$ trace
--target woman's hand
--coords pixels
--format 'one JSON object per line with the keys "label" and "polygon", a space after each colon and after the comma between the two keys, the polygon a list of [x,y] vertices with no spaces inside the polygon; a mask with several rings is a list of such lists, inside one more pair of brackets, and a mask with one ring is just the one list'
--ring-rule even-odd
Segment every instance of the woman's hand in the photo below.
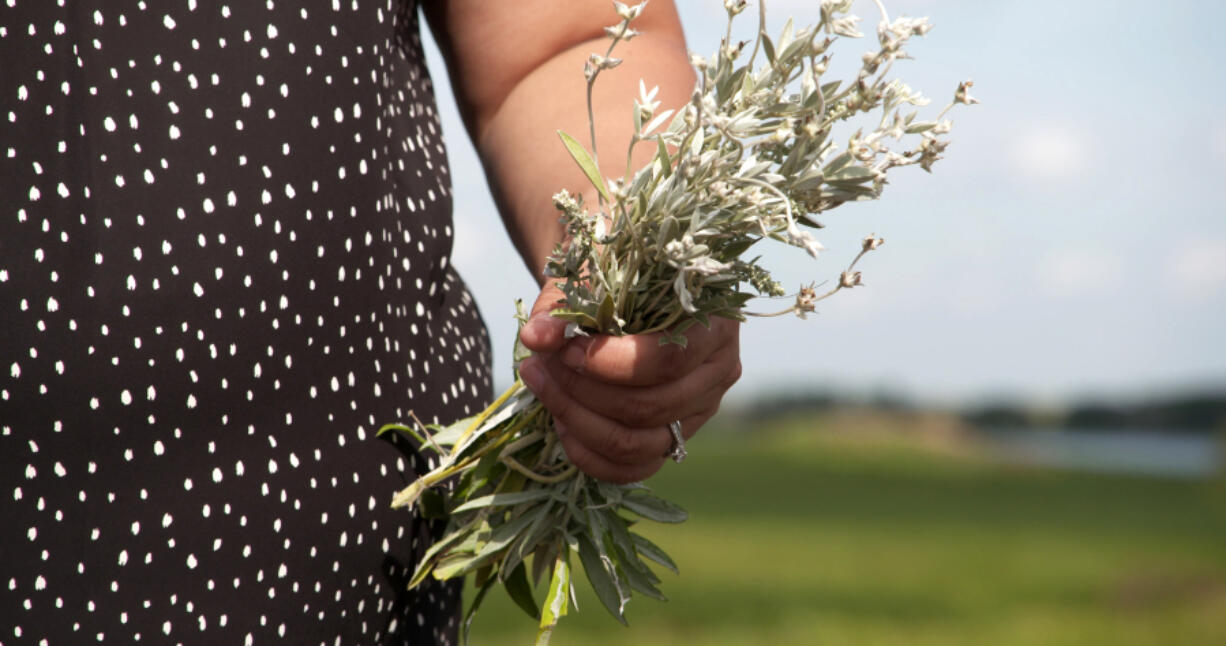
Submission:
{"label": "woman's hand", "polygon": [[521,333],[522,343],[536,354],[521,363],[519,376],[553,415],[558,436],[570,460],[588,475],[611,482],[627,483],[646,479],[660,469],[673,442],[667,424],[680,420],[684,437],[689,438],[717,411],[723,395],[740,376],[739,322],[715,317],[709,329],[696,324],[686,332],[688,343],[684,348],[675,344],[659,345],[660,334],[623,336],[597,335],[567,339],[564,335],[566,321],[549,316],[562,293],[549,283],[542,290]]}

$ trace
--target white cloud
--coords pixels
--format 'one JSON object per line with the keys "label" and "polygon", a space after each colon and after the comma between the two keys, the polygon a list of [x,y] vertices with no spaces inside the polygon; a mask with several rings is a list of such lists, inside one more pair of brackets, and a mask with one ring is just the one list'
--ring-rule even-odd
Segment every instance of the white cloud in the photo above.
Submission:
{"label": "white cloud", "polygon": [[1060,250],[1048,255],[1042,262],[1038,269],[1039,281],[1043,288],[1050,293],[1060,296],[1080,296],[1096,292],[1109,291],[1122,285],[1124,270],[1123,260],[1118,254],[1102,249],[1077,248]]}
{"label": "white cloud", "polygon": [[1204,300],[1216,294],[1221,295],[1226,289],[1226,238],[1191,240],[1177,248],[1173,254],[1168,265],[1168,275],[1178,294],[1191,300]]}
{"label": "white cloud", "polygon": [[1011,145],[1012,160],[1018,170],[1030,179],[1042,181],[1072,181],[1089,169],[1091,144],[1088,136],[1084,129],[1065,124],[1043,123],[1019,130]]}

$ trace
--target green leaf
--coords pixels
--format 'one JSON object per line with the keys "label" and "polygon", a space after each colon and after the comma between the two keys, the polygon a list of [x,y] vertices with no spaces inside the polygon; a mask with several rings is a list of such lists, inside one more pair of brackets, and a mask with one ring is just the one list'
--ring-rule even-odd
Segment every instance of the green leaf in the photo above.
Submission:
{"label": "green leaf", "polygon": [[541,620],[541,613],[532,594],[532,589],[528,580],[526,569],[522,561],[504,581],[504,586],[512,600],[534,620]]}
{"label": "green leaf", "polygon": [[510,505],[541,500],[549,497],[552,492],[550,488],[539,488],[530,490],[491,494],[475,498],[454,509],[452,513],[455,514],[485,507],[492,507]]}
{"label": "green leaf", "polygon": [[651,598],[661,601],[668,601],[667,597],[658,589],[645,572],[646,566],[637,561],[637,557],[631,555],[621,560],[621,570],[632,590],[637,591]]}
{"label": "green leaf", "polygon": [[675,573],[679,574],[678,568],[674,561],[660,548],[644,537],[635,533],[631,533],[631,538],[638,553]]}
{"label": "green leaf", "polygon": [[469,554],[452,554],[440,560],[434,567],[431,573],[436,580],[447,580],[466,573],[482,564],[485,558]]}
{"label": "green leaf", "polygon": [[408,435],[421,445],[428,445],[426,439],[410,426],[399,424],[385,424],[377,432],[376,436],[381,436],[388,432],[397,432]]}
{"label": "green leaf", "polygon": [[724,246],[720,249],[721,260],[728,261],[738,258],[744,253],[753,245],[760,240],[756,238],[745,237]]}
{"label": "green leaf", "polygon": [[761,39],[765,53],[772,67],[776,64],[776,54],[774,45],[770,38],[764,34],[761,34]]}
{"label": "green leaf", "polygon": [[919,134],[933,129],[938,124],[933,121],[922,121],[909,124],[904,131],[908,134]]}
{"label": "green leaf", "polygon": [[583,171],[593,185],[608,202],[610,198],[604,180],[595,161],[578,141],[559,129],[558,134],[570,154]]}
{"label": "green leaf", "polygon": [[597,329],[598,325],[597,320],[592,315],[585,312],[568,309],[557,308],[551,311],[550,314],[555,317],[575,323],[584,328],[591,330]]}
{"label": "green leaf", "polygon": [[457,490],[453,496],[453,500],[464,500],[470,498],[473,494],[489,484],[491,477],[496,473],[501,474],[506,471],[506,467],[501,463],[497,452],[491,451],[482,457],[474,468],[468,472],[471,477],[467,485]]}
{"label": "green leaf", "polygon": [[560,553],[554,564],[549,590],[542,608],[539,630],[536,641],[536,646],[547,646],[553,631],[557,624],[559,619],[568,613],[569,605],[568,593],[571,586],[571,572],[565,553]]}
{"label": "green leaf", "polygon": [[607,293],[599,306],[596,316],[596,329],[602,333],[616,333],[615,314],[615,304],[611,293]]}
{"label": "green leaf", "polygon": [[580,547],[579,554],[586,575],[598,598],[614,618],[624,625],[628,625],[621,609],[621,596],[614,578],[615,573],[610,572],[592,540],[585,533],[578,537]]}
{"label": "green leaf", "polygon": [[642,491],[637,491],[625,496],[622,501],[623,507],[647,519],[665,523],[679,523],[685,521],[688,517],[688,513],[678,505]]}

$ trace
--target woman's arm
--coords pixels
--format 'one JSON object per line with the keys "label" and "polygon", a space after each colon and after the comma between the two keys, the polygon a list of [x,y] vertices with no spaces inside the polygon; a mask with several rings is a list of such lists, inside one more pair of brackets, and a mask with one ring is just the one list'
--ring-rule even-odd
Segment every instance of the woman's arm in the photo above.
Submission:
{"label": "woman's arm", "polygon": [[[516,2],[491,2],[487,0],[426,1],[426,14],[444,54],[464,122],[481,156],[496,201],[517,249],[539,283],[545,260],[562,233],[551,197],[562,187],[576,194],[595,195],[586,179],[562,146],[555,131],[561,129],[590,147],[583,66],[590,52],[605,53],[610,42],[603,28],[620,22],[611,2],[596,0],[523,0]],[[603,72],[595,85],[594,98],[597,146],[604,175],[620,176],[625,166],[625,152],[632,133],[631,109],[640,78],[650,87],[660,85],[661,109],[676,108],[688,100],[694,81],[678,16],[670,0],[655,0],[631,25],[643,33],[630,41],[619,43],[614,55],[625,60],[619,67]],[[654,151],[644,144],[640,160],[646,162]]]}
{"label": "woman's arm", "polygon": [[[620,21],[611,4],[597,0],[494,2],[485,0],[427,1],[426,15],[445,55],[464,121],[482,159],[499,209],[518,251],[542,287],[520,339],[537,354],[522,363],[520,376],[553,414],[559,436],[572,462],[592,476],[615,482],[639,481],[658,471],[672,442],[667,423],[681,420],[685,437],[691,436],[716,410],[724,393],[740,375],[738,323],[716,318],[709,330],[696,325],[687,334],[688,346],[659,345],[657,335],[617,337],[599,336],[568,340],[563,337],[565,322],[547,315],[561,294],[540,272],[563,232],[551,196],[563,187],[594,202],[594,190],[560,143],[556,133],[559,128],[590,146],[583,64],[591,52],[605,53],[609,43],[603,29]],[[654,0],[631,26],[643,33],[614,51],[623,64],[600,75],[593,94],[598,154],[604,176],[621,176],[632,131],[631,108],[641,78],[648,87],[660,85],[661,109],[680,107],[688,100],[694,81],[678,17],[671,0]],[[648,161],[654,152],[644,145],[636,164]]]}

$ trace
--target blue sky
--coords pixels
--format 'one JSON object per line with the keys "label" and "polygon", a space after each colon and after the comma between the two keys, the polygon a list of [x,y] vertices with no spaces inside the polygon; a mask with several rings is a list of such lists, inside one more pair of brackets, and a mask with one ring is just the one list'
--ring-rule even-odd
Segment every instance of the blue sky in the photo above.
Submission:
{"label": "blue sky", "polygon": [[[827,216],[820,238],[829,251],[818,261],[784,248],[771,261],[787,284],[832,279],[856,251],[860,237],[875,232],[888,244],[861,262],[867,287],[835,296],[810,320],[756,320],[742,329],[745,375],[733,398],[746,398],[768,389],[831,389],[853,392],[889,391],[954,404],[1010,395],[1055,403],[1086,395],[1133,397],[1226,382],[1226,116],[1226,90],[1220,68],[1226,45],[1218,30],[1226,21],[1226,3],[1080,2],[885,0],[892,15],[930,16],[935,29],[907,48],[917,60],[896,64],[894,74],[933,99],[932,112],[939,110],[960,80],[973,77],[980,106],[954,112],[953,144],[931,177],[914,168],[899,169],[880,202],[845,206]],[[514,297],[533,298],[536,289],[507,242],[435,55],[432,61],[455,182],[457,235],[455,262],[475,293],[494,340],[497,379],[508,383]],[[720,0],[678,0],[691,49],[709,55],[724,32]],[[770,30],[777,33],[788,14],[802,22],[815,22],[817,1],[768,2]],[[873,44],[866,40],[841,42],[835,54],[848,66]],[[878,17],[873,2],[855,4],[870,33]],[[746,12],[739,23],[742,38],[750,38],[756,17]]]}

